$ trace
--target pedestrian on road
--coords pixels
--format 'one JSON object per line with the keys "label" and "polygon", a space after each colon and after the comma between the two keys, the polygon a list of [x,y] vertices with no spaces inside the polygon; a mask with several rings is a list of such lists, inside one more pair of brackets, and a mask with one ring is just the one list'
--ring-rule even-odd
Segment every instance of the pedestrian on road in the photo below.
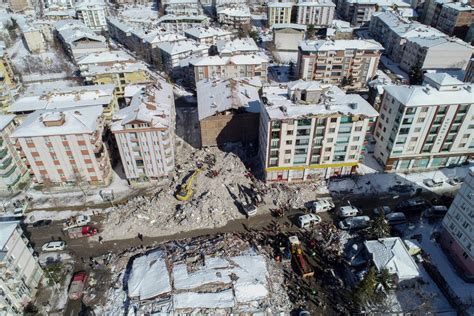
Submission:
{"label": "pedestrian on road", "polygon": [[103,244],[103,239],[100,235],[98,238],[100,244]]}
{"label": "pedestrian on road", "polygon": [[143,235],[140,233],[138,233],[138,239],[143,242]]}
{"label": "pedestrian on road", "polygon": [[82,263],[85,263],[85,261],[83,257],[80,257]]}

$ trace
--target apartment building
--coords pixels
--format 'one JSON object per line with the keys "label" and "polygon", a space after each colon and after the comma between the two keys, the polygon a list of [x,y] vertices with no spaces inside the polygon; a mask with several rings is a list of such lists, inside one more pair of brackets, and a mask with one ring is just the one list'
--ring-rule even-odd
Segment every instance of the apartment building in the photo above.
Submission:
{"label": "apartment building", "polygon": [[179,34],[184,35],[184,32],[188,29],[194,27],[206,26],[210,24],[210,19],[205,15],[178,15],[168,14],[159,18],[158,25],[163,28],[168,32],[178,33]]}
{"label": "apartment building", "polygon": [[221,7],[217,9],[217,18],[219,23],[222,24],[237,28],[246,25],[250,25],[251,21],[251,15],[249,7],[246,5],[241,6],[231,6]]}
{"label": "apartment building", "polygon": [[373,13],[384,11],[392,11],[395,9],[406,17],[410,18],[414,17],[413,9],[411,9],[410,4],[400,0],[390,0],[386,1],[372,0],[339,0],[337,3],[337,10],[340,16],[345,20],[350,22],[354,26],[359,26],[368,24],[371,20]]}
{"label": "apartment building", "polygon": [[73,108],[78,108],[95,106],[100,105],[103,109],[103,117],[109,122],[112,116],[118,109],[118,104],[116,96],[114,92],[115,86],[110,84],[108,85],[80,86],[74,87],[65,87],[58,89],[47,88],[37,93],[24,95],[18,99],[8,108],[8,112],[17,115],[18,119],[23,120],[27,115],[39,110],[65,110]]}
{"label": "apartment building", "polygon": [[267,9],[268,22],[268,26],[271,27],[275,24],[290,24],[292,19],[292,11],[294,6],[294,2],[269,2]]}
{"label": "apartment building", "polygon": [[208,56],[209,46],[202,44],[196,42],[191,40],[185,40],[181,41],[172,43],[166,42],[159,43],[157,46],[161,53],[162,63],[163,67],[166,72],[171,73],[178,70],[181,66],[180,62],[191,57],[194,58],[200,56],[204,57]]}
{"label": "apartment building", "polygon": [[167,0],[164,6],[165,14],[180,15],[192,16],[195,15],[202,15],[202,8],[200,2],[197,0]]}
{"label": "apartment building", "polygon": [[133,96],[129,106],[122,109],[114,115],[111,129],[117,144],[126,177],[132,184],[156,180],[166,176],[174,170],[174,98],[172,86],[160,80],[154,85],[149,85]]}
{"label": "apartment building", "polygon": [[23,315],[23,310],[27,303],[34,301],[43,273],[33,249],[21,228],[18,222],[0,222],[0,314],[5,315]]}
{"label": "apartment building", "polygon": [[308,40],[300,42],[298,54],[298,68],[300,78],[306,80],[316,80],[323,83],[347,85],[353,87],[362,87],[371,79],[375,76],[383,47],[377,42],[373,40],[318,40],[312,41]]}
{"label": "apartment building", "polygon": [[426,73],[423,85],[417,86],[408,86],[404,85],[396,86],[385,86],[379,117],[374,135],[376,142],[374,157],[385,166],[385,170],[392,171],[434,169],[463,163],[472,156],[474,147],[474,126],[473,121],[474,109],[472,105],[474,98],[473,84],[462,82],[444,73]]}
{"label": "apartment building", "polygon": [[74,1],[72,0],[45,0],[44,3],[45,8],[56,7],[70,9],[74,8]]}
{"label": "apartment building", "polygon": [[20,24],[20,28],[22,35],[23,40],[26,45],[28,50],[32,53],[41,53],[46,51],[46,43],[42,33],[39,29],[26,23],[24,24]]}
{"label": "apartment building", "polygon": [[305,38],[306,29],[306,25],[294,24],[274,24],[272,28],[273,30],[273,43],[277,51],[292,52],[298,52],[299,43]]}
{"label": "apartment building", "polygon": [[306,81],[300,80],[283,85],[263,87],[260,116],[259,157],[264,170],[266,182],[290,182],[307,181],[354,173],[365,152],[366,137],[378,114],[359,94],[347,94],[336,86],[324,84],[314,81]]}
{"label": "apartment building", "polygon": [[200,44],[211,45],[215,45],[218,41],[222,41],[226,42],[231,41],[234,37],[233,33],[229,31],[219,28],[206,26],[204,27],[195,27],[185,30],[184,35],[188,38],[194,40]]}
{"label": "apartment building", "polygon": [[439,16],[436,23],[436,28],[445,33],[451,36],[455,36],[464,40],[471,24],[474,22],[474,8],[467,4],[463,2],[454,2],[452,3],[447,3],[442,6]]}
{"label": "apartment building", "polygon": [[84,0],[76,4],[75,7],[77,18],[82,21],[88,27],[95,31],[107,30],[106,15],[107,17],[107,4],[102,0]]}
{"label": "apartment building", "polygon": [[17,140],[35,182],[44,185],[64,186],[69,185],[109,185],[112,176],[108,153],[102,138],[105,121],[102,106],[94,106],[56,110],[38,110],[29,115],[11,135],[12,138]]}
{"label": "apartment building", "polygon": [[8,0],[8,6],[12,12],[17,13],[22,12],[26,10],[33,8],[28,0]]}
{"label": "apartment building", "polygon": [[440,12],[443,5],[443,4],[452,2],[452,0],[425,0],[424,4],[423,5],[422,15],[420,19],[420,22],[425,23],[423,24],[435,26]]}
{"label": "apartment building", "polygon": [[13,192],[21,182],[27,180],[28,176],[27,175],[28,171],[17,151],[15,144],[11,141],[10,136],[16,127],[17,126],[14,121],[15,115],[0,115],[0,191],[7,192]]}
{"label": "apartment building", "polygon": [[268,73],[267,69],[268,65],[268,60],[265,56],[253,54],[254,55],[236,55],[228,57],[211,56],[200,58],[192,59],[189,63],[196,83],[204,79],[229,79],[234,78],[257,77],[262,81],[266,82]]}
{"label": "apartment building", "polygon": [[419,67],[424,70],[435,69],[465,69],[472,55],[473,47],[462,41],[454,38],[442,37],[414,37],[416,38],[411,38],[405,43],[403,56],[400,63],[400,68],[406,72],[409,73],[413,67]]}
{"label": "apartment building", "polygon": [[332,24],[336,6],[331,0],[317,0],[301,1],[301,0],[296,4],[297,10],[297,16],[296,23],[299,24],[309,25],[313,25],[317,28],[325,28]]}
{"label": "apartment building", "polygon": [[449,256],[456,264],[465,279],[472,281],[474,280],[474,252],[473,248],[474,242],[474,233],[473,229],[474,223],[474,169],[471,168],[455,198],[442,222],[444,230],[441,235],[441,244]]}
{"label": "apartment building", "polygon": [[81,22],[76,20],[63,20],[55,23],[54,26],[58,37],[64,48],[73,60],[81,56],[88,54],[101,52],[109,50],[105,37],[98,35],[91,29]]}
{"label": "apartment building", "polygon": [[15,96],[18,95],[21,84],[17,76],[14,74],[10,59],[5,49],[5,43],[2,41],[0,41],[0,108],[3,112],[13,101]]}
{"label": "apartment building", "polygon": [[237,38],[229,41],[221,40],[217,41],[215,45],[218,53],[221,57],[236,55],[256,54],[260,54],[260,49],[252,38],[248,37],[243,38]]}
{"label": "apartment building", "polygon": [[465,76],[463,81],[467,82],[474,83],[474,58],[471,58],[467,67],[466,70]]}

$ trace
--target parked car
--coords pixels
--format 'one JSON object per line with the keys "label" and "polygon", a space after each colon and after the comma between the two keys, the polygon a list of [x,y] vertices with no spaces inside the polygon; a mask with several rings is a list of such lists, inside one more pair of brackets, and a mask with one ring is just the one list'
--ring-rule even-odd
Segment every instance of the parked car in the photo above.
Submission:
{"label": "parked car", "polygon": [[434,205],[436,206],[432,206],[426,209],[423,215],[428,218],[443,218],[446,214],[448,212],[448,208],[446,206],[442,205]]}
{"label": "parked car", "polygon": [[329,211],[335,207],[334,203],[332,201],[325,199],[319,199],[321,200],[312,201],[307,204],[307,208],[311,211],[317,213],[321,212],[325,212]]}
{"label": "parked car", "polygon": [[314,214],[306,214],[298,217],[298,226],[301,228],[309,228],[321,222],[321,218],[318,216]]}
{"label": "parked car", "polygon": [[341,217],[342,218],[344,218],[356,216],[359,214],[360,214],[360,210],[356,207],[351,205],[347,206],[341,206],[338,210],[337,215]]}
{"label": "parked car", "polygon": [[48,226],[49,225],[52,223],[52,220],[48,219],[43,219],[45,220],[39,220],[32,223],[31,226],[36,227]]}
{"label": "parked car", "polygon": [[87,276],[86,272],[82,271],[74,274],[72,278],[72,281],[69,288],[69,298],[72,300],[77,300],[81,298],[82,296],[86,281],[87,281]]}
{"label": "parked car", "polygon": [[376,207],[373,211],[374,215],[378,215],[383,214],[384,216],[391,213],[392,211],[390,207],[388,206],[378,206],[380,207]]}
{"label": "parked car", "polygon": [[339,228],[345,230],[356,230],[366,228],[370,225],[370,218],[367,216],[354,216],[356,217],[352,217],[346,218],[338,223]]}
{"label": "parked car", "polygon": [[407,200],[401,202],[397,205],[396,210],[402,212],[420,212],[429,207],[429,205],[427,201],[421,198],[416,198]]}
{"label": "parked car", "polygon": [[460,177],[453,177],[455,178],[451,178],[447,181],[450,185],[454,186],[459,185],[463,183],[464,179]]}
{"label": "parked car", "polygon": [[405,224],[407,220],[405,214],[401,212],[394,212],[396,213],[391,213],[386,215],[386,217],[385,217],[388,224],[392,226],[395,225]]}
{"label": "parked car", "polygon": [[407,184],[397,184],[392,186],[388,189],[391,191],[393,191],[400,195],[407,196],[412,196],[415,194],[415,190],[414,189],[411,185]]}
{"label": "parked car", "polygon": [[352,244],[350,248],[346,251],[344,255],[345,259],[350,266],[355,267],[363,265],[367,263],[367,259],[364,253],[365,246],[361,243],[357,243]]}
{"label": "parked car", "polygon": [[441,187],[443,185],[444,181],[441,179],[427,179],[423,181],[426,186],[429,187]]}
{"label": "parked car", "polygon": [[61,251],[65,249],[66,247],[66,242],[62,241],[52,241],[47,243],[42,246],[42,251],[46,252],[53,251]]}
{"label": "parked car", "polygon": [[73,216],[71,217],[67,220],[66,221],[63,226],[63,230],[67,230],[72,228],[81,227],[86,225],[91,222],[91,217],[88,215],[76,215],[78,216]]}

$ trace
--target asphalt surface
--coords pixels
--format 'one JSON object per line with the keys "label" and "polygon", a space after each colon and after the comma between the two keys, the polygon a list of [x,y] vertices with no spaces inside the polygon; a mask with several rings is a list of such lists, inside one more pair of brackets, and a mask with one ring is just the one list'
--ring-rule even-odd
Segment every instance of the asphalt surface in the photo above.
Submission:
{"label": "asphalt surface", "polygon": [[[276,221],[280,223],[288,222],[294,224],[296,223],[296,218],[305,212],[302,210],[292,210],[284,214],[286,215],[282,218],[276,219],[269,213],[257,215],[248,219],[243,216],[242,219],[231,221],[225,226],[213,229],[203,229],[190,231],[172,235],[157,237],[144,237],[142,241],[137,238],[109,241],[98,243],[98,237],[71,239],[62,232],[63,222],[56,222],[44,227],[27,227],[26,231],[36,251],[41,252],[41,245],[52,240],[65,240],[67,244],[67,251],[73,256],[76,262],[74,271],[79,271],[84,270],[90,273],[90,268],[88,264],[90,257],[95,257],[106,254],[111,251],[118,253],[133,247],[138,247],[142,245],[146,247],[153,246],[166,241],[209,235],[224,233],[256,231],[264,231],[272,221]],[[375,207],[385,205],[393,207],[401,201],[410,197],[394,197],[381,198],[374,196],[356,199],[348,196],[337,199],[334,199],[336,206],[347,205],[350,203],[360,208],[364,214],[370,214]],[[81,308],[81,301],[69,301],[66,309],[63,315],[79,315]],[[331,213],[318,213],[324,221],[337,221],[332,211]],[[93,216],[91,225],[101,230],[102,216]],[[291,225],[284,230],[290,232],[299,230],[295,225]],[[431,200],[431,196],[424,196],[427,200]]]}

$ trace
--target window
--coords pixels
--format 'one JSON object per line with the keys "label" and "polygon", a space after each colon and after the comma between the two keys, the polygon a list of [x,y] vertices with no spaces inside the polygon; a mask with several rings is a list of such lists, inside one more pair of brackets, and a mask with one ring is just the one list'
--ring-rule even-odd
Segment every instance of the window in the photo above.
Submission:
{"label": "window", "polygon": [[359,136],[355,136],[354,138],[353,136],[353,141],[359,141],[360,139],[360,137]]}
{"label": "window", "polygon": [[331,118],[331,122],[334,122],[332,123],[337,122],[337,118]]}
{"label": "window", "polygon": [[362,127],[358,126],[359,127],[355,127],[355,131],[358,132],[362,131]]}
{"label": "window", "polygon": [[422,123],[426,120],[424,119],[426,118],[422,117],[417,119],[417,123]]}
{"label": "window", "polygon": [[336,129],[334,128],[330,128],[329,131],[329,133],[335,133]]}
{"label": "window", "polygon": [[291,145],[292,144],[292,140],[287,140],[286,143],[286,145]]}
{"label": "window", "polygon": [[325,147],[325,152],[331,152],[332,148],[331,147],[327,147],[326,149]]}
{"label": "window", "polygon": [[293,135],[293,130],[287,130],[287,135]]}
{"label": "window", "polygon": [[291,154],[291,150],[285,150],[285,154]]}

